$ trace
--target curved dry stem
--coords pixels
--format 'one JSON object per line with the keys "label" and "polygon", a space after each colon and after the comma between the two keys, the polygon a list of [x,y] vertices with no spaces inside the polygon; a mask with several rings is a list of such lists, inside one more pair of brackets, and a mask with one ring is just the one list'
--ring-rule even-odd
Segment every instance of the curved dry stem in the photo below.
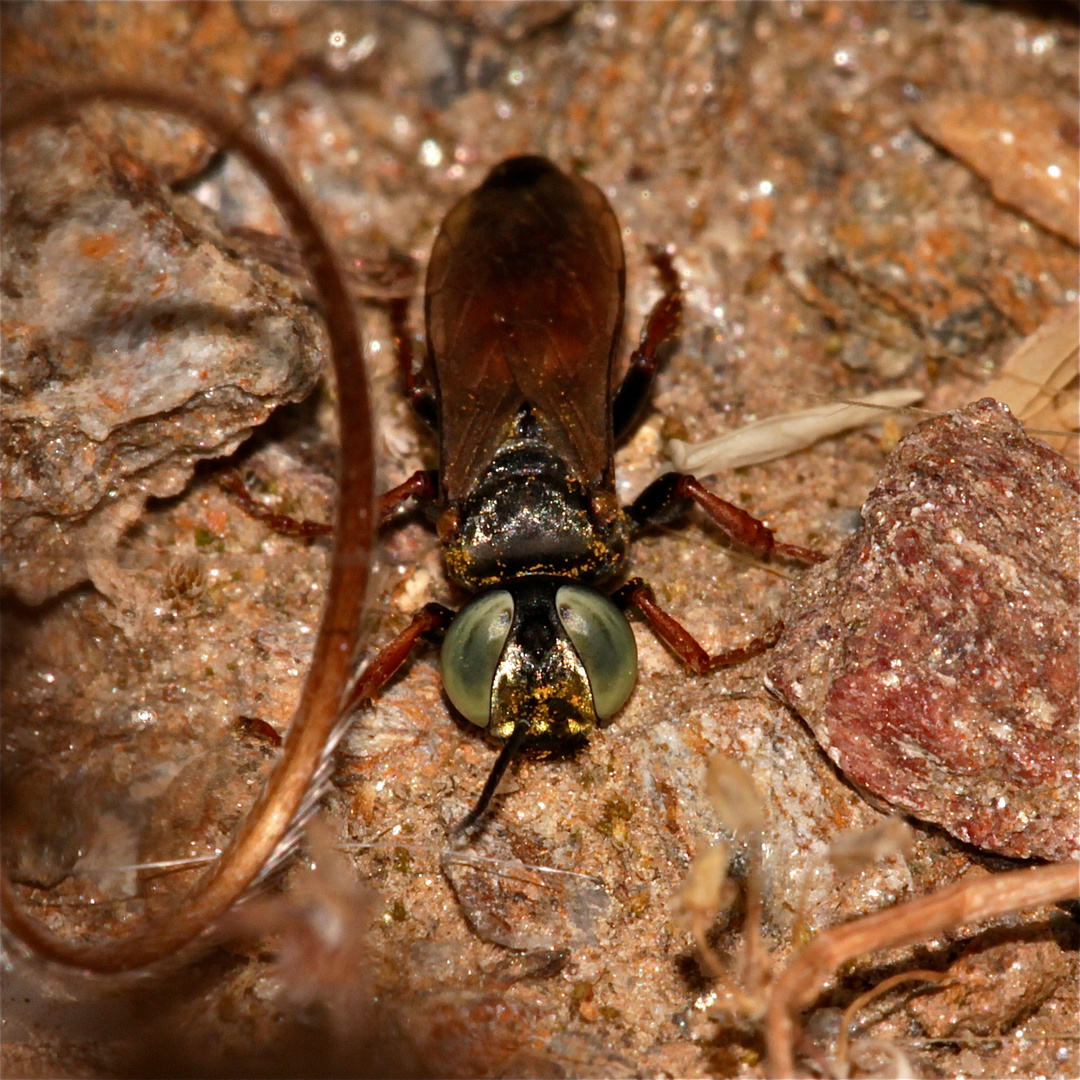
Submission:
{"label": "curved dry stem", "polygon": [[858,1013],[870,1003],[898,986],[908,982],[918,981],[939,984],[945,981],[946,977],[944,973],[928,970],[919,969],[908,971],[903,971],[886,978],[850,1002],[844,1011],[836,1044],[835,1063],[838,1068],[835,1074],[846,1079],[850,1076],[849,1052],[850,1048],[850,1030]]}
{"label": "curved dry stem", "polygon": [[919,898],[827,930],[793,956],[773,985],[765,1023],[767,1054],[767,1076],[794,1077],[794,1040],[797,1012],[810,1005],[842,963],[877,950],[914,943],[952,927],[1080,896],[1080,862],[1070,862],[1008,872],[985,878],[963,881]]}
{"label": "curved dry stem", "polygon": [[23,909],[6,874],[0,874],[0,911],[5,927],[36,953],[52,961],[104,974],[139,969],[169,956],[204,933],[240,898],[278,848],[303,804],[335,726],[357,648],[373,541],[374,511],[371,420],[360,333],[344,280],[328,240],[280,163],[242,125],[217,108],[178,90],[123,84],[90,84],[32,94],[4,104],[0,124],[4,139],[26,127],[66,118],[91,101],[105,101],[177,114],[207,130],[222,146],[240,153],[260,175],[296,236],[304,262],[323,305],[336,379],[340,414],[339,482],[334,548],[326,602],[310,670],[279,760],[243,824],[221,857],[174,909],[128,936],[97,943],[63,941],[40,924]]}

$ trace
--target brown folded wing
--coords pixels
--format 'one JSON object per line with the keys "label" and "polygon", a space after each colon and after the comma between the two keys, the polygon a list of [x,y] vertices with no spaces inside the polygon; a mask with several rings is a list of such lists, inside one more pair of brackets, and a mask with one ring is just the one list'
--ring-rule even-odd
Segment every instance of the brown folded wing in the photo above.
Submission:
{"label": "brown folded wing", "polygon": [[521,405],[534,404],[547,439],[580,480],[591,487],[611,479],[612,436],[611,415],[612,362],[621,327],[625,267],[618,221],[600,190],[585,180],[565,175],[543,158],[514,158],[495,168],[481,187],[461,201],[448,216],[436,240],[428,270],[426,304],[429,346],[439,387],[442,489],[449,503],[457,502],[471,487],[510,432]]}

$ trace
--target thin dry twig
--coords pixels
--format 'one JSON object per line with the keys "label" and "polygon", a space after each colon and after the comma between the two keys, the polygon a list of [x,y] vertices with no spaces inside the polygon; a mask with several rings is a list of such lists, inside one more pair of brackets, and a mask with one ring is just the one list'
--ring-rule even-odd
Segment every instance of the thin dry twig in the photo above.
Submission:
{"label": "thin dry twig", "polygon": [[840,1076],[847,1077],[851,1071],[848,1062],[850,1039],[850,1029],[857,1014],[867,1005],[898,985],[908,982],[918,981],[941,983],[946,977],[944,973],[927,970],[918,969],[898,973],[885,979],[853,1000],[844,1011],[837,1040],[835,1058]]}
{"label": "thin dry twig", "polygon": [[849,960],[885,948],[914,943],[951,927],[1000,916],[1023,909],[1080,897],[1080,862],[1070,862],[1008,872],[948,886],[930,894],[828,930],[793,955],[774,983],[766,1015],[767,1074],[771,1077],[794,1077],[794,1042],[797,1013],[812,1003],[838,967]]}

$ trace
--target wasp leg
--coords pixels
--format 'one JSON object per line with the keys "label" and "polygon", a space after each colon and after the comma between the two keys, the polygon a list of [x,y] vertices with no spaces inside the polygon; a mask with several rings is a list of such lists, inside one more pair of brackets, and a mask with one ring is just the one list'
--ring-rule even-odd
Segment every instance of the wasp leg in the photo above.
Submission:
{"label": "wasp leg", "polygon": [[[301,537],[312,537],[332,534],[332,525],[293,517],[272,511],[254,499],[240,474],[234,467],[226,466],[217,472],[216,479],[220,487],[234,496],[246,513],[280,534]],[[433,501],[438,493],[438,473],[433,470],[419,470],[401,484],[381,495],[378,504],[379,521],[384,524],[411,497],[421,503]]]}
{"label": "wasp leg", "polygon": [[411,498],[422,504],[432,502],[438,495],[438,472],[434,470],[419,470],[404,482],[386,492],[379,498],[378,507],[380,522],[384,523],[407,501]]}
{"label": "wasp leg", "polygon": [[331,525],[306,519],[299,519],[272,511],[254,499],[239,472],[233,466],[227,466],[217,471],[215,478],[220,487],[235,497],[243,510],[250,516],[262,522],[276,532],[286,535],[306,538],[331,534],[334,529]]}
{"label": "wasp leg", "polygon": [[[360,249],[343,246],[340,250],[342,272],[350,292],[357,301],[389,300],[412,295],[417,279],[416,265],[410,257],[392,248],[381,249],[366,247]],[[299,243],[288,237],[268,233],[240,225],[225,228],[225,236],[243,253],[268,264],[291,278],[305,301],[320,304],[320,298],[308,275]]]}
{"label": "wasp leg", "polygon": [[359,676],[356,682],[346,696],[341,715],[345,716],[360,704],[372,698],[390,679],[407,659],[420,640],[438,643],[453,619],[456,613],[442,605],[435,603],[429,603],[417,611],[409,625],[380,650]]}
{"label": "wasp leg", "polygon": [[416,365],[414,343],[408,327],[408,315],[409,301],[407,297],[391,299],[387,305],[398,365],[401,372],[405,396],[418,416],[432,429],[437,429],[437,400],[431,373],[426,356]]}
{"label": "wasp leg", "polygon": [[621,441],[634,427],[649,397],[660,358],[658,354],[661,348],[677,334],[681,321],[683,306],[680,281],[668,253],[661,247],[650,248],[650,258],[659,274],[664,293],[652,309],[644,327],[638,347],[631,356],[627,372],[616,394],[613,405],[613,423],[615,442]]}
{"label": "wasp leg", "polygon": [[717,668],[741,663],[765,652],[776,644],[783,629],[783,622],[777,622],[765,634],[753,639],[741,646],[710,655],[678,621],[660,607],[650,586],[642,578],[632,578],[612,595],[611,600],[622,609],[632,608],[640,612],[649,622],[657,636],[674,651],[694,674],[703,675]]}
{"label": "wasp leg", "polygon": [[714,523],[731,539],[744,545],[763,558],[776,554],[811,563],[823,562],[828,556],[809,548],[778,542],[770,528],[747,512],[709,492],[693,475],[671,472],[660,477],[646,488],[626,511],[638,532],[650,526],[667,523],[685,514],[692,503],[697,503]]}

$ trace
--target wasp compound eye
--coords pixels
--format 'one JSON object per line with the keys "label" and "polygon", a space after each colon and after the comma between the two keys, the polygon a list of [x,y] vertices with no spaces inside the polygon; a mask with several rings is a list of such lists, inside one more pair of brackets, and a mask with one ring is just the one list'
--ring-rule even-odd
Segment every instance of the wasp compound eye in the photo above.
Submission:
{"label": "wasp compound eye", "polygon": [[452,704],[468,720],[481,727],[487,727],[490,721],[492,689],[497,666],[511,628],[514,605],[510,592],[496,589],[475,598],[457,615],[447,632],[442,645],[441,660],[444,687]]}
{"label": "wasp compound eye", "polygon": [[582,662],[591,687],[596,715],[601,720],[609,718],[623,706],[632,691],[636,681],[637,665],[636,641],[623,613],[602,594],[593,590],[569,585],[560,588],[555,596],[559,617]]}

